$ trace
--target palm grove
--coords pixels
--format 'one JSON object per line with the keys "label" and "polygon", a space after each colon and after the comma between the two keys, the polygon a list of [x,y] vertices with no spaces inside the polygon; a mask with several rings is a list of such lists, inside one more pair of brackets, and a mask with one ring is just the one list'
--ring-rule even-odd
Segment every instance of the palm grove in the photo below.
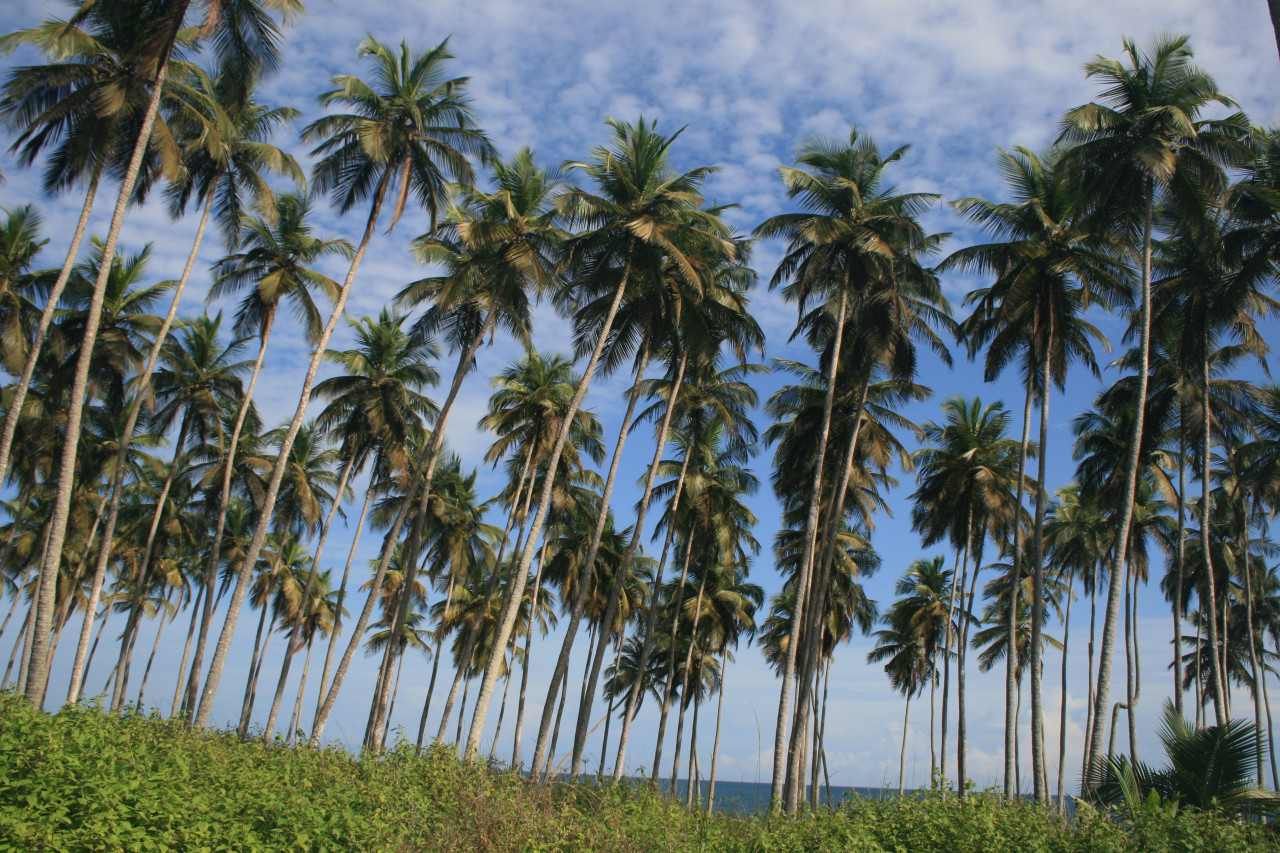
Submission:
{"label": "palm grove", "polygon": [[[6,207],[0,235],[1,476],[6,490],[0,554],[9,660],[3,681],[42,707],[101,692],[113,712],[171,695],[170,714],[207,726],[237,630],[254,633],[239,734],[319,741],[358,654],[378,667],[362,744],[376,753],[388,743],[402,679],[428,685],[423,709],[399,710],[418,748],[437,738],[477,755],[488,723],[514,730],[513,765],[533,746],[532,777],[649,768],[652,776],[709,778],[713,798],[727,664],[753,640],[781,680],[772,756],[774,801],[788,810],[817,799],[826,770],[825,713],[839,645],[862,633],[904,704],[904,744],[912,699],[929,693],[931,774],[967,780],[966,666],[1006,671],[1004,792],[1061,793],[1118,750],[1137,760],[1134,718],[1143,673],[1134,631],[1139,587],[1158,582],[1170,607],[1173,702],[1201,726],[1247,717],[1257,784],[1276,783],[1266,682],[1280,653],[1280,586],[1267,524],[1280,502],[1280,389],[1242,380],[1239,366],[1264,360],[1280,241],[1280,132],[1255,127],[1192,59],[1187,38],[1163,36],[1085,65],[1098,99],[1066,111],[1053,149],[999,152],[1008,201],[967,198],[948,202],[992,241],[947,253],[920,220],[943,200],[896,188],[911,166],[907,147],[886,153],[864,132],[806,142],[781,177],[794,208],[738,234],[701,192],[711,168],[678,169],[679,138],[644,120],[610,121],[611,141],[557,170],[495,149],[480,126],[446,42],[426,50],[365,39],[351,73],[334,76],[320,119],[290,130],[298,110],[260,102],[256,84],[280,64],[281,24],[303,12],[297,0],[97,0],[0,39],[0,50],[39,50],[45,62],[9,70],[0,106],[18,164],[42,168],[44,191],[84,199],[68,246],[45,239],[35,204]],[[981,361],[989,381],[1012,369],[1024,391],[1021,434],[1004,404],[953,395],[930,422],[912,423],[902,411],[933,393],[916,381],[923,358],[949,363],[953,352]],[[901,568],[892,603],[870,601],[861,582],[881,565],[871,535],[899,469],[916,477],[909,514],[925,545],[951,549]],[[375,317],[344,313],[366,255],[406,244],[396,225],[408,208],[425,210],[431,229],[407,240],[423,272]],[[793,334],[812,358],[760,364],[765,338],[750,309],[752,242],[773,239],[783,255],[769,281],[798,312]],[[485,459],[462,460],[443,439],[479,351],[501,336],[526,352],[490,379]],[[149,249],[118,244],[127,208],[152,196],[199,223],[183,269],[152,270]],[[1044,742],[1045,718],[1065,717],[1071,605],[1089,596],[1088,709],[1084,755]],[[274,344],[300,331],[311,359],[291,419],[264,424],[253,397]],[[1112,360],[1118,379],[1071,421],[1073,448],[1050,445],[1050,391]],[[757,457],[767,452],[782,523],[772,544],[753,537]],[[627,439],[648,453],[630,526],[611,507]],[[593,377],[626,376],[625,414],[611,436],[586,404]],[[532,308],[545,298],[572,326],[571,354],[533,349]],[[356,223],[349,237],[317,233],[312,206],[321,196]],[[645,698],[659,718],[652,760],[630,733]],[[99,187],[118,187],[106,236],[86,234]],[[201,314],[182,298],[193,277],[235,313]],[[982,282],[955,312],[941,291],[948,273]],[[1070,453],[1078,465],[1072,484],[1046,483],[1046,457]],[[177,673],[153,667],[166,625],[183,649]],[[749,569],[771,555],[782,589],[767,602]],[[546,696],[527,695],[533,655],[556,661]],[[1062,661],[1062,708],[1044,706],[1045,662]],[[699,713],[717,699],[709,769],[701,767]],[[1116,353],[1092,321],[1109,311],[1129,324]],[[210,270],[195,267],[209,225],[226,253]],[[54,651],[76,644],[68,684],[50,683]],[[298,131],[310,152],[310,176],[278,141]],[[478,493],[480,463],[506,472],[500,494]],[[325,551],[332,530],[346,522],[355,536],[345,556]],[[786,379],[764,402],[755,387],[770,370]],[[376,541],[376,560],[356,562],[361,535]],[[1031,742],[1019,743],[1025,682]],[[1023,746],[1032,754],[1029,785],[1018,777]],[[151,649],[137,643],[145,623],[158,626]],[[329,262],[348,266],[342,281],[319,271]],[[341,324],[355,345],[329,348]],[[560,644],[533,644],[556,626]]]}

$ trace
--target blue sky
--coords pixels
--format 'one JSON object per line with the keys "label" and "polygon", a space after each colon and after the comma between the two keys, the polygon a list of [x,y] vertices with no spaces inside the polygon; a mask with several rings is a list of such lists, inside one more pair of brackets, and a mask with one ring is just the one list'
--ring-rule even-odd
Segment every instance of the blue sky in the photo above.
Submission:
{"label": "blue sky", "polygon": [[[1259,124],[1275,122],[1280,105],[1275,83],[1280,70],[1265,3],[1117,2],[1098,4],[1027,2],[696,2],[432,2],[318,0],[286,35],[283,69],[264,85],[263,101],[300,108],[304,117],[278,140],[306,164],[308,147],[296,140],[296,129],[321,113],[316,101],[334,73],[364,73],[354,54],[363,34],[424,49],[450,36],[454,73],[468,76],[479,122],[505,154],[529,144],[546,165],[583,157],[608,138],[605,117],[657,119],[664,132],[685,128],[672,153],[677,168],[717,167],[705,188],[708,199],[739,205],[727,217],[742,231],[789,207],[777,171],[811,135],[844,137],[855,123],[887,150],[909,143],[913,148],[891,173],[901,190],[939,193],[946,200],[967,196],[1001,198],[994,151],[1022,144],[1038,149],[1053,141],[1061,113],[1097,93],[1079,69],[1093,54],[1119,56],[1123,34],[1142,41],[1158,29],[1191,33],[1198,60]],[[837,652],[828,719],[828,750],[833,784],[871,784],[895,778],[902,708],[879,669],[863,663],[871,642],[860,637]],[[728,677],[720,776],[751,781],[767,774],[770,724],[776,711],[777,685],[754,648],[743,647]],[[427,228],[426,215],[410,210],[392,235],[378,234],[347,306],[351,315],[374,314],[403,284],[423,274],[408,253],[408,242]],[[491,438],[475,427],[490,391],[483,380],[519,354],[516,344],[501,340],[483,353],[453,416],[447,436],[467,465],[478,466]],[[970,677],[971,773],[980,784],[994,783],[1000,764],[1003,675]],[[875,541],[885,566],[868,584],[869,595],[887,605],[893,581],[923,550],[908,523],[911,476],[898,473],[903,485],[889,496],[895,517],[879,519]],[[157,279],[178,275],[195,228],[191,216],[173,226],[158,204],[131,211],[122,239],[127,248],[155,240],[151,270]],[[282,333],[272,339],[257,398],[269,423],[290,413],[309,354],[301,338]],[[37,175],[0,154],[0,204],[40,203],[52,238],[49,264],[69,235],[80,199],[41,197]],[[920,381],[936,390],[934,398],[907,411],[917,421],[936,417],[940,400],[951,392],[1019,404],[1015,378],[985,386],[978,369],[958,358],[954,370],[926,357]],[[766,287],[781,247],[764,242],[753,257],[762,281],[752,304],[769,341],[765,357],[809,358],[805,348],[787,345],[795,311]],[[1139,633],[1148,665],[1140,712],[1145,723],[1154,722],[1167,681],[1158,662],[1167,647],[1170,620],[1157,595],[1144,595]],[[1054,488],[1070,479],[1070,419],[1087,405],[1099,385],[1078,372],[1065,395],[1054,395],[1049,482]],[[373,664],[358,659],[327,735],[359,741]],[[1077,606],[1074,617],[1067,756],[1078,755],[1083,712],[1085,607]],[[638,430],[629,445],[614,505],[625,520],[638,494],[634,483],[652,452],[649,430]],[[181,619],[166,631],[147,700],[167,708],[185,624]],[[597,379],[585,404],[603,418],[612,442],[628,377]],[[924,781],[928,771],[927,707],[915,703],[908,747],[908,781]],[[0,11],[0,32],[27,27],[66,7],[38,0],[9,0]],[[425,665],[405,676],[395,722],[414,726],[427,685]],[[946,251],[974,242],[979,236],[943,206],[926,218],[931,230],[953,232]],[[558,640],[549,638],[535,653],[530,695],[535,720]],[[534,342],[542,349],[564,348],[568,324],[542,305]],[[318,206],[318,232],[356,238],[364,218]],[[245,665],[232,662],[223,682],[216,718],[236,715]],[[752,504],[766,548],[776,528],[777,505],[765,487]],[[637,727],[631,761],[647,765],[655,720],[647,707]],[[336,531],[323,563],[340,569],[352,531]],[[774,592],[779,584],[767,551],[757,559],[752,578]],[[1057,655],[1047,654],[1045,701],[1057,708]],[[199,312],[208,274],[194,280],[182,314]],[[88,686],[96,692],[108,670],[105,641]],[[974,281],[948,277],[947,294],[957,304]],[[254,623],[246,615],[236,637],[246,659]],[[202,250],[198,272],[220,257],[221,247],[209,240]],[[497,491],[497,475],[481,469],[481,493]],[[1154,751],[1153,725],[1143,724],[1139,748]],[[20,52],[0,60],[5,66],[35,61],[35,54]],[[108,205],[100,204],[92,228],[105,233]],[[68,640],[60,651],[54,683],[69,663]],[[1102,317],[1099,324],[1118,344],[1119,324]],[[760,382],[762,401],[781,383],[771,376]],[[767,483],[768,455],[762,450],[757,471]],[[365,537],[359,556],[371,557],[374,537]],[[709,746],[711,722],[706,714],[702,743]],[[1056,713],[1047,736],[1057,743]],[[138,644],[150,648],[153,625]]]}

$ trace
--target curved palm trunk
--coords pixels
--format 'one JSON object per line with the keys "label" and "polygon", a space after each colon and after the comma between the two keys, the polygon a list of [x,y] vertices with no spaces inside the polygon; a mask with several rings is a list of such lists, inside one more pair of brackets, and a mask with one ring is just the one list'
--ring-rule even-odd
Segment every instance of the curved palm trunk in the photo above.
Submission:
{"label": "curved palm trunk", "polygon": [[[519,766],[519,758],[523,727],[529,668],[531,657],[533,627],[531,619],[528,633],[526,634],[524,656],[522,663],[522,668],[520,692],[517,707],[517,714],[513,745],[511,767]],[[532,601],[534,609],[536,610],[542,576],[542,572],[546,559],[547,542],[544,540],[534,581]]]}
{"label": "curved palm trunk", "polygon": [[[355,457],[353,454],[344,464],[332,505],[323,525],[313,558],[311,570],[308,574],[300,600],[302,602],[309,602],[315,581],[320,571],[320,561],[335,516],[339,508],[354,466]],[[286,646],[280,674],[265,728],[263,738],[265,743],[269,743],[276,723],[292,661],[295,652],[302,644],[300,640],[304,619],[301,614],[293,626]],[[307,653],[310,654],[310,643],[307,643]]]}
{"label": "curved palm trunk", "polygon": [[[136,705],[137,709],[141,711],[150,674],[158,649],[165,625],[173,619],[166,620],[162,614],[159,619],[157,631],[147,663],[144,669],[143,675],[140,686]],[[174,615],[176,618],[176,611]]]}
{"label": "curved palm trunk", "polygon": [[[212,191],[206,200],[193,244],[182,273],[175,288],[168,311],[156,335],[145,366],[138,377],[140,383],[128,413],[117,453],[110,494],[110,505],[91,584],[91,588],[70,678],[67,704],[73,704],[78,698],[93,620],[110,558],[122,495],[124,475],[133,434],[144,402],[150,395],[154,371],[196,261],[210,215],[214,196]],[[182,447],[180,443],[175,451],[175,464]]]}
{"label": "curved palm trunk", "polygon": [[[447,422],[465,377],[492,321],[492,314],[485,321],[477,335],[460,354],[459,362],[448,394],[433,429],[423,476],[422,517],[416,521],[415,540],[420,543],[422,525],[425,520],[426,501],[430,494],[435,470],[443,443]],[[381,727],[386,718],[391,674],[387,670],[383,675],[380,689],[377,695],[371,719],[371,733],[375,736],[369,746],[376,752],[382,749]],[[407,618],[411,597],[410,593],[417,568],[417,558],[410,560],[402,588],[401,599],[392,624],[392,636],[399,636]],[[389,540],[384,547],[385,555],[389,562],[394,547],[394,540]],[[406,498],[412,502],[413,489]]]}
{"label": "curved palm trunk", "polygon": [[246,391],[241,402],[223,463],[223,474],[217,518],[214,528],[214,536],[205,570],[205,597],[200,626],[183,704],[187,714],[194,713],[199,686],[204,653],[212,621],[218,565],[221,558],[221,548],[230,501],[236,454],[243,427],[252,403],[257,380],[260,374],[267,344],[273,327],[275,310],[270,308],[265,314],[259,336],[259,346]]}
{"label": "curved palm trunk", "polygon": [[35,336],[29,349],[23,370],[16,385],[3,424],[3,431],[0,435],[0,482],[4,482],[7,477],[13,439],[38,358],[72,270],[88,224],[101,173],[95,172],[91,178],[82,208],[67,256],[41,313]]}
{"label": "curved palm trunk", "polygon": [[1141,267],[1140,360],[1134,426],[1130,441],[1121,506],[1121,519],[1114,550],[1105,618],[1099,656],[1099,666],[1095,697],[1092,729],[1086,741],[1085,761],[1085,788],[1091,788],[1093,781],[1092,769],[1095,755],[1100,757],[1110,690],[1112,665],[1119,608],[1121,578],[1127,564],[1127,551],[1140,466],[1150,365],[1152,239],[1154,223],[1154,184],[1148,176],[1145,187],[1145,210]]}
{"label": "curved palm trunk", "polygon": [[[963,548],[957,548],[955,561],[944,641],[943,691],[940,726],[939,782],[945,782],[946,776],[948,727],[952,650],[956,638],[955,625],[955,616],[957,597],[963,607],[963,578],[960,573]],[[967,571],[967,562],[963,565]]]}
{"label": "curved palm trunk", "polygon": [[[671,777],[671,791],[675,790],[680,759],[680,742],[682,734],[685,711],[690,701],[690,676],[692,668],[693,651],[697,641],[697,634],[705,588],[705,573],[699,584],[699,591],[695,604],[694,616],[690,631],[690,640],[682,673],[682,684],[680,692],[680,703],[676,745],[674,752],[673,765]],[[674,681],[674,672],[669,677],[669,681]]]}
{"label": "curved palm trunk", "polygon": [[1052,311],[1046,311],[1048,331],[1042,362],[1041,380],[1042,384],[1039,435],[1033,552],[1033,581],[1030,648],[1031,686],[1031,732],[1033,792],[1036,802],[1047,802],[1051,799],[1047,787],[1047,768],[1044,738],[1044,706],[1041,686],[1043,677],[1042,644],[1044,613],[1044,537],[1043,532],[1047,500],[1046,489],[1046,473],[1048,430],[1051,387],[1051,361],[1054,339],[1054,321]]}
{"label": "curved palm trunk", "polygon": [[[1033,383],[1028,376],[1025,393],[1024,412],[1016,490],[1015,512],[1019,515],[1015,520],[1010,593],[1011,601],[1016,602],[1021,582],[1021,568],[1023,545],[1023,527],[1021,518],[1024,502],[1025,471],[1028,452],[1033,394]],[[1017,795],[1018,754],[1017,707],[1018,677],[1015,654],[1006,654],[1005,725],[1005,766],[1004,797],[1011,802]],[[1017,649],[1017,606],[1010,606],[1006,626],[1006,649]],[[1039,450],[1043,456],[1043,447]]]}
{"label": "curved palm trunk", "polygon": [[[980,563],[980,558],[975,561],[967,607],[962,615],[962,623],[958,639],[957,668],[957,783],[959,796],[963,799],[968,796],[967,779],[967,739],[966,696],[965,683],[969,616],[972,612]],[[966,529],[966,539],[962,564],[962,588],[968,573],[974,534],[973,512],[970,508]]]}
{"label": "curved palm trunk", "polygon": [[1131,760],[1138,761],[1136,721],[1136,706],[1140,693],[1140,662],[1136,632],[1137,618],[1137,597],[1136,593],[1138,581],[1136,572],[1134,572],[1126,592],[1128,600],[1128,609],[1126,613],[1126,638],[1127,650],[1131,657],[1128,668],[1129,679],[1126,700]]}
{"label": "curved palm trunk", "polygon": [[305,416],[317,372],[332,334],[344,311],[356,273],[371,239],[386,191],[390,172],[387,171],[378,185],[365,231],[333,309],[317,344],[306,374],[296,410],[281,444],[261,510],[261,516],[237,578],[226,619],[215,650],[194,722],[197,727],[206,727],[212,714],[213,703],[234,632],[252,568],[263,547],[290,452]]}
{"label": "curved palm trunk", "polygon": [[[682,386],[688,359],[687,349],[682,355],[678,371],[658,433],[654,455],[646,475],[645,485],[628,549],[615,577],[602,621],[606,627],[612,624],[623,587],[638,549],[663,450],[666,445],[675,404]],[[570,773],[574,780],[578,777],[581,767],[592,706],[607,644],[599,644],[594,657],[585,695],[577,717],[573,754]],[[647,360],[647,346],[640,370],[637,374],[637,383],[641,379]]]}
{"label": "curved palm trunk", "polygon": [[904,708],[903,729],[900,751],[900,764],[898,784],[898,792],[901,796],[905,791],[905,756],[908,734],[909,712],[911,693],[907,692]]}
{"label": "curved palm trunk", "polygon": [[728,647],[727,642],[722,652],[721,665],[721,680],[717,706],[716,724],[713,742],[706,809],[706,814],[710,815],[713,812],[721,728],[724,692],[724,680],[727,673]]}
{"label": "curved palm trunk", "polygon": [[175,719],[178,715],[182,693],[182,689],[184,677],[202,601],[206,589],[201,584],[192,607],[191,616],[178,672],[178,680],[174,687],[173,699],[170,717]]}
{"label": "curved palm trunk", "polygon": [[[433,657],[433,664],[428,689],[420,719],[415,749],[420,754],[424,737],[426,722],[428,717],[437,677],[446,632],[441,629]],[[450,582],[447,590],[444,612],[448,613],[453,596],[454,584]]]}
{"label": "curved palm trunk", "polygon": [[[778,715],[776,724],[773,758],[774,762],[771,795],[771,809],[783,808],[783,789],[787,776],[788,758],[788,723],[791,712],[791,696],[796,673],[797,646],[800,642],[804,606],[808,598],[820,510],[822,474],[831,425],[836,379],[841,353],[843,333],[847,312],[847,292],[849,283],[847,274],[844,288],[841,293],[824,402],[823,418],[814,464],[814,477],[806,524],[806,533],[797,588],[796,605],[793,610],[789,633],[790,641],[783,663]],[[788,797],[787,811],[794,811],[794,797]]]}
{"label": "curved palm trunk", "polygon": [[260,665],[261,644],[269,607],[268,596],[264,596],[263,604],[255,636],[253,650],[251,658],[237,731],[240,738],[246,738],[251,715],[253,698],[257,675]]}
{"label": "curved palm trunk", "polygon": [[[483,340],[483,330],[469,345],[463,353],[451,384],[450,391],[433,432],[431,447],[415,471],[396,518],[385,540],[370,591],[347,648],[334,675],[333,682],[318,709],[311,739],[312,744],[318,744],[319,740],[373,611],[396,545],[419,488],[423,489],[423,505],[430,493],[431,481],[442,444],[447,419],[465,374],[464,367],[468,366]],[[370,220],[370,233],[377,210]],[[402,628],[404,616],[398,616]]]}
{"label": "curved palm trunk", "polygon": [[309,666],[314,645],[314,634],[306,642],[306,654],[295,701],[286,742],[296,743],[298,729],[301,723],[301,715]]}
{"label": "curved palm trunk", "polygon": [[51,632],[55,599],[54,591],[68,524],[90,365],[101,317],[101,310],[125,211],[132,195],[158,110],[167,66],[167,57],[160,62],[149,102],[119,194],[103,250],[101,265],[96,278],[72,385],[58,477],[58,486],[51,518],[51,538],[41,570],[40,582],[42,590],[34,626],[25,696],[33,704],[42,706],[51,664],[47,655]]}
{"label": "curved palm trunk", "polygon": [[1251,690],[1254,707],[1255,734],[1257,750],[1257,779],[1260,787],[1265,785],[1264,755],[1266,748],[1263,733],[1263,706],[1260,676],[1261,670],[1255,635],[1252,584],[1252,570],[1249,557],[1248,511],[1245,503],[1242,527],[1243,532],[1241,546],[1244,578],[1245,582],[1246,628],[1248,635],[1248,647],[1252,679]]}
{"label": "curved palm trunk", "polygon": [[[642,342],[639,364],[619,431],[601,499],[601,510],[596,522],[587,554],[579,573],[577,593],[574,600],[552,683],[556,684],[567,670],[569,652],[576,638],[576,633],[581,622],[591,585],[590,581],[608,518],[613,488],[622,453],[632,422],[634,411],[640,396],[640,385],[649,360],[649,340]],[[571,778],[577,780],[581,767],[581,749],[589,719],[583,716],[582,710],[590,706],[595,680],[598,676],[600,658],[588,656],[583,694],[576,723],[574,744],[571,753]],[[534,754],[535,767],[545,752],[556,698],[554,691],[549,693],[545,702]],[[620,570],[615,577],[609,602],[615,609],[623,577]],[[601,631],[606,630],[607,622],[601,621]]]}
{"label": "curved palm trunk", "polygon": [[[499,621],[497,633],[494,639],[494,648],[489,657],[474,708],[472,722],[467,740],[466,753],[472,755],[478,753],[487,712],[502,662],[500,652],[505,646],[513,629],[537,542],[550,507],[555,477],[549,475],[545,479],[536,514],[518,568],[512,581],[511,593]],[[627,287],[630,270],[630,259],[634,245],[634,237],[628,252],[628,259],[590,360],[567,411],[547,464],[547,471],[552,475],[556,470],[575,415],[588,389]]]}
{"label": "curved palm trunk", "polygon": [[[674,537],[675,527],[673,523],[668,526],[661,555],[655,575],[643,637],[643,642],[636,672],[645,673],[655,640],[659,601],[664,570]],[[639,703],[642,690],[643,679],[636,679],[629,688],[612,778],[614,782],[619,781],[625,765],[625,759],[631,728]],[[671,503],[673,520],[681,497],[689,465],[689,454],[685,453]],[[683,590],[684,577],[682,573],[679,589]],[[662,742],[659,735],[659,751]],[[687,561],[684,566],[687,572]]]}
{"label": "curved palm trunk", "polygon": [[[343,607],[350,573],[354,558],[363,531],[364,523],[374,494],[374,490],[371,483],[364,501],[353,541],[349,551],[336,601],[336,611],[334,628],[331,632],[321,676],[317,700],[317,716],[325,697],[329,678],[334,648],[341,631]],[[317,728],[313,718],[313,730]]]}

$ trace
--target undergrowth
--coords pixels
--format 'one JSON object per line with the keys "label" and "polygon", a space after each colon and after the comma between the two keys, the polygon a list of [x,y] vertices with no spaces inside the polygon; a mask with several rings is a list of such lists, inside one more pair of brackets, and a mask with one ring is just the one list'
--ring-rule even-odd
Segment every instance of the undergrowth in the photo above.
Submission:
{"label": "undergrowth", "polygon": [[355,758],[343,750],[244,743],[231,733],[190,730],[183,724],[137,713],[114,717],[91,705],[72,706],[50,717],[9,693],[0,694],[0,851],[264,851],[389,851],[510,851],[516,853],[731,851],[944,851],[948,852],[1197,851],[1280,850],[1271,830],[1187,811],[1143,821],[1139,828],[1096,814],[1069,823],[1030,803],[1008,805],[981,794],[962,802],[952,795],[848,801],[838,811],[791,820],[694,814],[642,784],[530,786],[520,774],[454,758],[451,748],[433,748],[420,756],[403,744],[379,758]]}

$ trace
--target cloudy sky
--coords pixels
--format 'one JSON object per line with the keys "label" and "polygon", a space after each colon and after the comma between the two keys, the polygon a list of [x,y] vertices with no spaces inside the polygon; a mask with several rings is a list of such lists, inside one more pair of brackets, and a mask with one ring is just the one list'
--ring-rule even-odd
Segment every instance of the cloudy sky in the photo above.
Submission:
{"label": "cloudy sky", "polygon": [[[978,0],[963,3],[818,0],[800,4],[714,0],[645,3],[491,0],[359,3],[348,0],[314,0],[302,21],[288,29],[282,70],[264,85],[263,101],[301,109],[304,118],[279,140],[306,163],[308,147],[297,141],[296,129],[320,114],[316,99],[336,73],[365,73],[354,52],[364,34],[422,49],[450,37],[454,73],[467,76],[480,124],[504,153],[528,144],[546,165],[585,157],[608,138],[605,117],[656,119],[665,132],[684,131],[672,151],[676,167],[716,166],[705,188],[709,200],[739,205],[727,217],[743,232],[789,206],[776,172],[810,136],[846,137],[855,124],[887,149],[911,145],[891,174],[901,190],[937,193],[947,200],[968,196],[1001,197],[995,149],[1051,144],[1062,112],[1097,95],[1080,66],[1096,54],[1119,56],[1124,35],[1143,41],[1160,29],[1191,34],[1198,60],[1259,124],[1273,123],[1280,107],[1276,48],[1263,0],[1067,3]],[[903,709],[880,670],[864,663],[870,642],[860,637],[838,651],[832,680],[827,745],[833,784],[877,784],[895,778]],[[777,685],[754,647],[743,647],[727,677],[721,779],[767,779]],[[427,228],[425,215],[409,212],[392,235],[378,234],[347,309],[354,315],[376,313],[404,283],[424,275],[408,254],[408,242]],[[1149,756],[1156,747],[1150,730],[1167,687],[1169,617],[1157,594],[1143,594],[1138,633],[1146,662],[1139,745]],[[1002,672],[971,677],[970,771],[980,784],[994,784],[1001,765]],[[887,606],[893,581],[913,559],[927,554],[907,522],[911,475],[899,473],[903,485],[889,496],[896,516],[879,520],[875,541],[885,568],[867,583],[869,595]],[[492,437],[475,427],[489,392],[484,380],[518,355],[515,344],[501,340],[483,354],[447,432],[452,446],[477,467]],[[153,240],[152,274],[157,280],[178,275],[194,232],[192,216],[174,226],[157,205],[132,211],[121,239],[130,250]],[[73,226],[80,199],[42,197],[36,170],[24,170],[0,153],[0,205],[37,202],[46,215],[51,265]],[[309,355],[301,339],[283,332],[271,341],[258,401],[270,423],[288,417]],[[809,358],[802,347],[788,346],[795,311],[766,287],[781,247],[763,242],[753,256],[761,281],[753,308],[770,341],[763,358]],[[934,417],[941,398],[954,392],[1017,405],[1022,393],[1008,384],[982,385],[980,371],[961,361],[951,370],[929,360],[920,379],[936,396],[908,411],[918,421]],[[1055,395],[1049,478],[1052,488],[1070,479],[1069,420],[1088,405],[1099,384],[1079,373],[1064,396]],[[1084,718],[1082,638],[1088,631],[1087,606],[1079,604],[1072,622],[1071,686],[1068,691],[1068,780],[1074,779]],[[326,735],[359,743],[373,677],[373,663],[359,660]],[[185,623],[166,627],[146,701],[168,708]],[[237,714],[253,623],[244,619],[215,713],[224,722]],[[641,429],[626,454],[614,505],[625,520],[638,493],[633,485],[653,447]],[[927,706],[912,707],[907,764],[908,781],[926,781],[929,761]],[[8,0],[0,11],[0,32],[24,28],[67,7],[38,0]],[[586,403],[615,433],[627,377],[597,380]],[[402,685],[394,722],[413,729],[426,691],[424,663]],[[558,640],[551,638],[535,650],[530,696],[535,721]],[[564,349],[567,325],[546,306],[539,310],[536,345],[543,350]],[[926,219],[931,230],[953,232],[947,251],[980,239],[944,206]],[[769,543],[777,526],[777,504],[765,489],[753,502],[760,542]],[[356,239],[362,220],[320,207],[317,230]],[[648,707],[640,719],[630,757],[635,766],[648,765],[655,719]],[[353,530],[341,530],[331,538],[323,564],[340,570]],[[780,585],[767,551],[756,560],[751,577],[772,593]],[[1057,654],[1046,655],[1045,702],[1058,707]],[[92,694],[106,677],[112,653],[101,650],[88,684]],[[209,276],[201,274],[181,313],[198,313]],[[974,281],[950,277],[946,293],[957,305]],[[201,250],[199,271],[223,253],[212,240]],[[70,641],[60,650],[54,684],[69,668]],[[38,60],[21,50],[0,61],[5,68]],[[102,203],[91,228],[104,234],[110,209]],[[482,468],[482,493],[497,491],[498,477]],[[498,754],[510,756],[510,723],[506,724]],[[756,467],[767,482],[768,454],[762,447]],[[1102,317],[1099,324],[1117,341],[1120,326]],[[770,377],[760,384],[763,398],[781,383]],[[138,647],[150,648],[156,626],[149,626]],[[1057,743],[1056,712],[1046,736]],[[366,539],[357,559],[374,555]]]}

